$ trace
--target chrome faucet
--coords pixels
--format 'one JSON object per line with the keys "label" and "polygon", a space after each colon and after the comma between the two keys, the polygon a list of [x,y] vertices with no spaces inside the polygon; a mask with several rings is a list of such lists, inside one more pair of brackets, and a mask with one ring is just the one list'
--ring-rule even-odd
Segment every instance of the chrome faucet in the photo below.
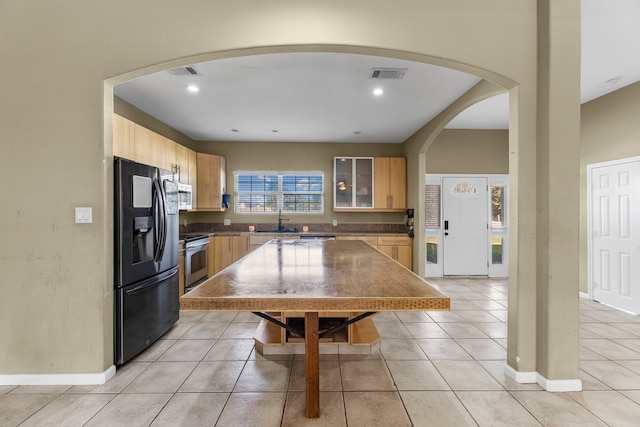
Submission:
{"label": "chrome faucet", "polygon": [[279,210],[278,221],[278,231],[283,231],[285,227],[284,226],[282,222],[283,220],[286,221],[289,219],[283,219],[281,213],[281,209]]}

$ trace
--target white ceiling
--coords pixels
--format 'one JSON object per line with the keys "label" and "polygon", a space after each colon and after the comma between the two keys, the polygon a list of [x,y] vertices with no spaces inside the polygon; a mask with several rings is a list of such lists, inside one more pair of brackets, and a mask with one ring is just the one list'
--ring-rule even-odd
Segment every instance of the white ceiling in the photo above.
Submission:
{"label": "white ceiling", "polygon": [[[199,75],[177,75],[165,70],[115,86],[114,93],[126,101],[195,140],[220,141],[371,142],[401,143],[477,83],[481,79],[468,74],[428,64],[372,56],[334,53],[284,53],[224,59],[193,65]],[[640,0],[582,0],[581,102],[586,102],[640,80]],[[448,123],[448,129],[508,129],[508,94],[503,94],[473,105]],[[370,79],[372,68],[407,69],[401,79]],[[198,85],[200,92],[192,93],[185,89],[190,84]],[[384,94],[377,96],[373,94],[374,88],[383,88]]]}

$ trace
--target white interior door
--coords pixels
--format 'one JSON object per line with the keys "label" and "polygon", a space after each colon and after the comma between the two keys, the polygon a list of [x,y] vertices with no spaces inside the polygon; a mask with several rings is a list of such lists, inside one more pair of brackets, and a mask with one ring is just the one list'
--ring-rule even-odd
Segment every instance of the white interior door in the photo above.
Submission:
{"label": "white interior door", "polygon": [[593,299],[614,307],[640,314],[640,161],[623,163],[591,168],[591,215],[592,257],[591,262]]}
{"label": "white interior door", "polygon": [[443,250],[443,275],[488,275],[488,227],[487,178],[455,177],[443,178],[443,213],[444,227]]}

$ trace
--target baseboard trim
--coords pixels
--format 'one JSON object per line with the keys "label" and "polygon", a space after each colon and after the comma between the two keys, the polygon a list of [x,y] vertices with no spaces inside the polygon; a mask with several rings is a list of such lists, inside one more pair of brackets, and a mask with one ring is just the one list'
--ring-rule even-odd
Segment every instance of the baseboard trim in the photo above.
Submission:
{"label": "baseboard trim", "polygon": [[537,373],[537,383],[547,391],[552,392],[561,392],[582,391],[582,381],[579,379],[555,380],[550,380]]}
{"label": "baseboard trim", "polygon": [[518,383],[525,384],[534,384],[536,383],[549,392],[559,392],[582,391],[582,382],[580,379],[560,380],[549,380],[537,372],[523,372],[517,371],[507,364],[505,364],[504,371],[505,375]]}
{"label": "baseboard trim", "polygon": [[504,371],[507,376],[518,383],[536,383],[537,377],[537,372],[523,372],[517,371],[507,364],[506,363]]}
{"label": "baseboard trim", "polygon": [[592,300],[591,299],[590,293],[580,292],[579,293],[579,298],[588,300]]}
{"label": "baseboard trim", "polygon": [[0,375],[0,385],[90,385],[99,385],[104,384],[112,378],[116,372],[116,368],[112,365],[108,369],[101,373],[93,374],[22,374]]}

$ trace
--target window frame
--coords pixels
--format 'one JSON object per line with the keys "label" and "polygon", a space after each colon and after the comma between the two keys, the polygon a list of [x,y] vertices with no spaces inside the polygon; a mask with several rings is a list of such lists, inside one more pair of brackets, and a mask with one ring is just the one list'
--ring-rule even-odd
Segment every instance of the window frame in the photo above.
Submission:
{"label": "window frame", "polygon": [[[271,215],[279,212],[298,215],[320,215],[324,214],[325,206],[325,197],[324,197],[326,185],[324,172],[320,171],[234,171],[235,199],[234,208],[236,214],[241,215],[251,214],[260,215]],[[277,176],[277,190],[273,191],[268,190],[258,191],[239,191],[239,176]],[[239,209],[240,198],[244,195],[262,195],[275,197],[276,201],[276,205],[274,210],[257,211],[244,211]],[[320,177],[322,189],[319,191],[295,191],[284,190],[283,186],[285,177],[292,177]],[[313,196],[320,196],[319,204],[320,209],[316,211],[302,211],[287,209],[284,202],[286,195]]]}

